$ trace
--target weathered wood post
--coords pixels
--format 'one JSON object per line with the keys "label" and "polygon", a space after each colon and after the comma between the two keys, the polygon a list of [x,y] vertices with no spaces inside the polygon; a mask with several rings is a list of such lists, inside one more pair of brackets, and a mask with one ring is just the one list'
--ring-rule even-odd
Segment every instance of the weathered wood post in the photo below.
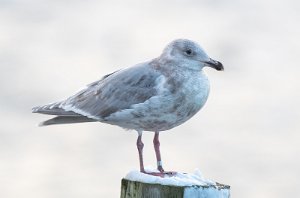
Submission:
{"label": "weathered wood post", "polygon": [[[179,180],[183,177],[178,178],[174,177],[174,182],[169,182],[173,179],[167,178],[164,182],[164,178],[160,178],[157,180],[141,179],[141,177],[131,177],[127,178],[127,177],[122,179],[121,188],[121,198],[230,198],[230,186],[217,183],[214,182],[204,183],[196,185],[193,184],[193,180],[189,185],[190,180],[184,179],[185,183],[183,183]],[[146,180],[144,181],[135,181],[137,180]],[[153,177],[152,175],[148,177]]]}

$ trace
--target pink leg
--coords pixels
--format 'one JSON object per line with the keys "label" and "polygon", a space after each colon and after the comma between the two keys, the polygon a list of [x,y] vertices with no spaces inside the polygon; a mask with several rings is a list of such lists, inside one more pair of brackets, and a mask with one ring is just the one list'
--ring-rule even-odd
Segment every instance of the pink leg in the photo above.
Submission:
{"label": "pink leg", "polygon": [[157,163],[157,168],[162,174],[164,171],[164,170],[162,166],[161,156],[160,151],[159,133],[160,132],[155,132],[154,138],[153,141],[155,151],[156,155]]}
{"label": "pink leg", "polygon": [[137,147],[139,155],[140,168],[140,172],[141,172],[145,173],[143,161],[143,149],[144,145],[142,141],[142,134],[139,133],[136,145],[137,145]]}

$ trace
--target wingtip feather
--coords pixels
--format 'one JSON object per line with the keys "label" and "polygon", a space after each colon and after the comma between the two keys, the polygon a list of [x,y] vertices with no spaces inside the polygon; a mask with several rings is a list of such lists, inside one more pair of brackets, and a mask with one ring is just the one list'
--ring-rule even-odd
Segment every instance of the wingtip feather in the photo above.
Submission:
{"label": "wingtip feather", "polygon": [[34,107],[31,109],[32,113],[37,113],[37,112],[39,108],[40,107]]}

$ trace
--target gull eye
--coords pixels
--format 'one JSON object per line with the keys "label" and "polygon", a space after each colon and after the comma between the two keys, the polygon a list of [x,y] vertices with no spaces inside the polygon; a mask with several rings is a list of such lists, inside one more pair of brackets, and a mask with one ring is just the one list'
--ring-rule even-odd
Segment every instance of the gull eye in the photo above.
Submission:
{"label": "gull eye", "polygon": [[185,49],[185,54],[189,56],[191,56],[193,53],[191,49],[187,49],[186,51]]}

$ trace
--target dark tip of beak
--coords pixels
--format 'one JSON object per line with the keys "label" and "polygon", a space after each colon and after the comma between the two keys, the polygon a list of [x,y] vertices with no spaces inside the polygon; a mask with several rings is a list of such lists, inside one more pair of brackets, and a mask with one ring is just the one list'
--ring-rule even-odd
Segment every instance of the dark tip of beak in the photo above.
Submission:
{"label": "dark tip of beak", "polygon": [[221,62],[211,59],[209,61],[205,62],[207,65],[208,66],[214,68],[219,71],[223,71],[224,69],[224,68]]}
{"label": "dark tip of beak", "polygon": [[222,63],[217,61],[217,63],[219,64],[215,65],[215,69],[219,71],[223,71],[224,69],[223,65],[222,64]]}

